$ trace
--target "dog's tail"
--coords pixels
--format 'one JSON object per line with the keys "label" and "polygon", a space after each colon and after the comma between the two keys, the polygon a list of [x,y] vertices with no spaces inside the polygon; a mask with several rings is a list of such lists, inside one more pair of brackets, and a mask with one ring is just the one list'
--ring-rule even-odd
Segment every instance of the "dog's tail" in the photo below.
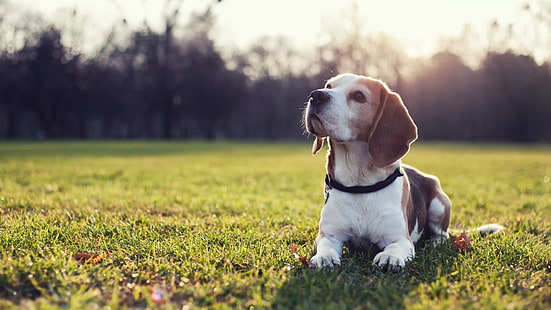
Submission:
{"label": "dog's tail", "polygon": [[493,224],[488,224],[480,226],[476,228],[468,230],[454,229],[450,229],[449,232],[452,233],[461,233],[463,230],[467,233],[477,233],[481,235],[479,236],[485,237],[502,231],[506,229],[505,228],[504,226],[498,224],[492,223]]}

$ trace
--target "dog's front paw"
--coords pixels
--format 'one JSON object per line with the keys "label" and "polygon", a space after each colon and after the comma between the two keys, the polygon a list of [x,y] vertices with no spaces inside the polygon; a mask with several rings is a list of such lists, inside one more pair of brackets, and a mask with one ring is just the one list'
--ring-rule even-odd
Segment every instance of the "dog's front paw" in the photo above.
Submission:
{"label": "dog's front paw", "polygon": [[339,266],[340,266],[340,258],[336,253],[334,254],[325,254],[327,255],[317,254],[312,257],[310,261],[318,268],[326,268],[324,267],[331,268]]}
{"label": "dog's front paw", "polygon": [[391,269],[399,269],[405,266],[406,262],[412,259],[410,256],[405,256],[397,255],[389,251],[383,251],[375,256],[374,261],[373,259],[373,264],[377,265],[382,268]]}

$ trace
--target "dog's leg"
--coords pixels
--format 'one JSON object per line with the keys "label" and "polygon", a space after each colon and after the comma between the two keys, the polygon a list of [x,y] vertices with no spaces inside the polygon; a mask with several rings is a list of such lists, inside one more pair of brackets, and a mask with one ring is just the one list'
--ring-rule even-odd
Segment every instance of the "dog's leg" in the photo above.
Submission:
{"label": "dog's leg", "polygon": [[414,258],[415,254],[414,246],[411,240],[407,238],[403,237],[387,245],[382,252],[378,253],[373,260],[373,264],[377,265],[384,268],[387,267],[391,269],[398,267],[400,268],[405,266],[406,263]]}
{"label": "dog's leg", "polygon": [[327,267],[331,268],[340,265],[340,258],[342,254],[342,248],[344,243],[333,236],[323,233],[321,230],[316,240],[316,255],[311,258],[311,262],[319,268]]}
{"label": "dog's leg", "polygon": [[429,240],[431,244],[437,245],[442,244],[448,239],[448,235],[447,231],[450,219],[450,214],[451,202],[447,196],[441,191],[441,195],[433,199],[430,203],[427,216],[428,226],[431,231]]}

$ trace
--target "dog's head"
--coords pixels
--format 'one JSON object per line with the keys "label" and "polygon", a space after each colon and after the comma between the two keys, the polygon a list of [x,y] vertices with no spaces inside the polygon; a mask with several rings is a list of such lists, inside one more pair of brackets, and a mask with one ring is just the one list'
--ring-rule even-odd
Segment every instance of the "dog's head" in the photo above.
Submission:
{"label": "dog's head", "polygon": [[417,137],[417,128],[398,94],[390,90],[384,83],[379,80],[352,74],[342,74],[328,80],[324,88],[311,91],[304,115],[304,121],[308,132],[314,134],[316,138],[312,151],[314,155],[323,145],[323,139],[328,137],[338,142],[366,141],[374,164],[379,167],[387,166],[404,156],[409,151],[409,146]]}

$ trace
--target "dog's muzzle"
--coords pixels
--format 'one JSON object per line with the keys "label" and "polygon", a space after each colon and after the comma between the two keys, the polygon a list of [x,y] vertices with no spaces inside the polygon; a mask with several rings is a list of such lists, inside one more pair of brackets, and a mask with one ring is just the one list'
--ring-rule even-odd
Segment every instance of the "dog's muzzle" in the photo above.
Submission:
{"label": "dog's muzzle", "polygon": [[316,90],[311,92],[309,96],[308,107],[306,113],[306,117],[305,122],[308,132],[312,133],[316,135],[322,134],[325,130],[324,129],[322,117],[323,106],[330,101],[331,97],[328,93],[322,90]]}

